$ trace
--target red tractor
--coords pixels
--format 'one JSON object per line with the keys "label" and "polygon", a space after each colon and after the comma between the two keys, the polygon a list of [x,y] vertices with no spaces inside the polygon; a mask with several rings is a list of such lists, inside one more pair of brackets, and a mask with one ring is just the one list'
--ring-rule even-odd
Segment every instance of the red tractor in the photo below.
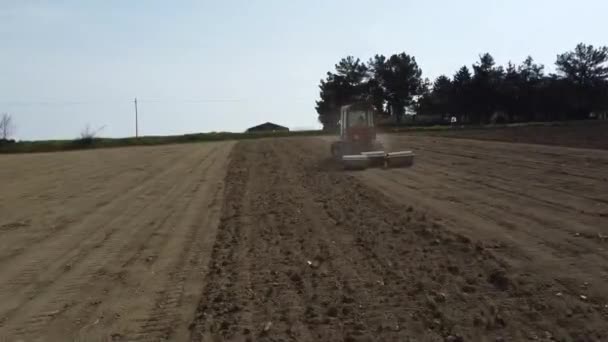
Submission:
{"label": "red tractor", "polygon": [[344,155],[353,155],[368,151],[381,150],[382,146],[376,140],[376,131],[374,125],[374,111],[370,106],[360,103],[342,106],[339,123],[340,129],[340,139],[332,143],[331,148],[332,156],[340,160]]}
{"label": "red tractor", "polygon": [[345,168],[350,169],[364,169],[371,165],[378,166],[412,166],[414,154],[410,151],[405,151],[390,153],[384,153],[382,144],[377,139],[376,129],[374,123],[375,110],[369,105],[364,103],[356,103],[344,106],[341,109],[339,124],[340,128],[340,133],[339,140],[332,143],[331,148],[331,153],[334,158],[342,162]]}

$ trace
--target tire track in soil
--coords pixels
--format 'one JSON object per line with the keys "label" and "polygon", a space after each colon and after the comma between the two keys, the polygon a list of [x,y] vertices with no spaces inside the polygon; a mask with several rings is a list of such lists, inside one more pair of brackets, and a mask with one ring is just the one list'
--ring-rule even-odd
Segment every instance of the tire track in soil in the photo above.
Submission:
{"label": "tire track in soil", "polygon": [[[436,139],[420,138],[413,139],[401,136],[390,136],[385,139],[392,145],[407,146],[408,149],[423,151],[422,156],[439,163],[443,160],[459,160],[465,166],[475,166],[486,165],[489,171],[495,170],[496,165],[500,165],[511,174],[521,175],[521,181],[525,181],[538,187],[550,182],[555,184],[566,179],[573,181],[577,190],[585,190],[569,194],[593,201],[608,202],[608,198],[599,196],[606,195],[601,191],[597,191],[600,186],[606,186],[608,180],[602,171],[608,158],[605,151],[596,151],[600,154],[590,161],[586,155],[592,156],[595,151],[576,149],[575,152],[583,156],[567,154],[567,149],[553,147],[502,143],[502,145],[512,145],[502,149],[495,143],[490,142],[480,147],[478,141],[470,140],[434,138]],[[556,150],[553,154],[556,159],[548,163],[542,156],[545,149]],[[590,193],[594,193],[596,197],[589,197]],[[447,166],[446,171],[455,166]],[[522,159],[521,155],[530,156]]]}
{"label": "tire track in soil", "polygon": [[[109,231],[104,233],[101,241],[98,239],[92,239],[97,241],[92,249],[88,249],[84,248],[79,250],[77,254],[72,256],[66,265],[70,265],[68,272],[72,269],[72,265],[83,260],[92,252],[100,252],[96,250],[101,247],[105,248],[109,245],[108,241],[112,241],[114,242],[119,241],[112,234],[121,228],[114,224],[112,225],[114,227]],[[37,322],[33,325],[37,327],[44,325],[48,320],[53,319],[59,310],[46,310],[38,317],[31,318]],[[69,285],[61,290],[62,300],[66,300],[67,295],[77,293],[78,287],[73,285]],[[35,296],[39,296],[41,291],[37,288],[33,288],[25,296],[30,298],[30,301]],[[41,288],[47,290],[49,286],[59,280],[55,276],[50,283],[43,283]],[[143,212],[149,204],[139,209]],[[170,188],[169,192],[173,192],[175,185]],[[46,315],[47,312],[53,313],[53,315]],[[89,271],[91,276],[95,271]],[[114,220],[109,223],[116,222],[119,220]],[[110,224],[105,224],[104,226],[110,226]],[[60,274],[59,277],[64,276],[64,274]],[[164,172],[161,177],[166,174]],[[95,237],[99,238],[102,236],[97,236]]]}
{"label": "tire track in soil", "polygon": [[[113,223],[121,221],[123,216],[115,217],[107,213],[96,212],[94,216],[110,216],[109,220],[96,225],[93,234],[81,227],[74,228],[75,232],[58,236],[56,241],[52,242],[50,246],[42,246],[33,252],[41,255],[37,257],[27,256],[22,258],[29,260],[26,266],[18,268],[16,276],[10,276],[10,271],[4,271],[5,277],[8,281],[0,286],[0,301],[5,303],[18,298],[19,302],[14,304],[13,308],[22,305],[21,298],[33,298],[41,288],[48,286],[54,282],[54,273],[58,272],[63,273],[73,267],[71,260],[77,261],[83,258],[89,253],[103,244],[118,227]],[[128,191],[117,199],[118,204],[113,204],[111,208],[115,208],[130,200],[131,195],[138,197],[140,193],[151,194],[148,184],[162,178],[176,169],[178,165],[174,165],[171,169],[156,175],[137,187]],[[93,248],[81,248],[72,250],[70,245],[85,244]],[[35,281],[45,273],[51,273],[48,281]],[[0,322],[0,328],[3,322],[7,320],[10,315],[4,310],[3,318]],[[144,210],[150,203],[143,206],[137,206],[136,214]],[[21,266],[18,258],[10,262]],[[97,231],[106,228],[110,231]],[[127,210],[136,205],[127,206]]]}
{"label": "tire track in soil", "polygon": [[[170,154],[162,150],[160,152],[143,149],[143,153],[135,155],[132,150],[127,149],[114,152],[99,150],[83,152],[76,155],[70,152],[54,155],[51,162],[40,161],[41,157],[29,161],[33,156],[20,156],[28,159],[16,158],[12,163],[21,175],[5,178],[13,181],[8,184],[2,184],[3,190],[7,191],[7,196],[0,199],[7,206],[11,206],[11,211],[8,216],[3,216],[0,220],[24,221],[28,219],[31,211],[23,211],[21,207],[13,208],[16,204],[26,202],[28,207],[38,212],[44,211],[51,216],[43,219],[57,219],[66,216],[80,215],[84,200],[87,205],[87,209],[95,209],[94,205],[99,205],[99,199],[90,194],[96,194],[101,190],[111,191],[117,188],[127,188],[124,185],[138,183],[143,178],[151,174],[180,157],[179,154]],[[35,229],[41,233],[47,232],[47,227],[41,225],[28,227],[28,231]],[[48,170],[43,174],[37,174],[37,169]],[[22,232],[14,231],[15,238],[19,238]],[[150,156],[155,153],[159,154],[155,159]],[[102,204],[110,201],[106,199],[102,199]],[[14,238],[4,234],[2,238]],[[46,222],[49,226],[55,222]],[[117,168],[123,172],[116,173]],[[147,169],[151,172],[141,172]],[[31,165],[34,161],[38,165]],[[72,210],[74,206],[78,210]]]}
{"label": "tire track in soil", "polygon": [[[508,263],[528,272],[539,273],[555,276],[563,272],[564,264],[578,265],[567,273],[572,277],[594,283],[594,265],[602,265],[606,255],[592,247],[595,243],[582,240],[573,240],[558,230],[560,228],[546,226],[536,221],[532,221],[522,214],[518,214],[490,205],[485,201],[480,202],[462,197],[468,192],[463,189],[446,191],[441,193],[458,193],[459,199],[452,198],[448,203],[434,192],[423,191],[426,183],[408,174],[398,172],[394,175],[384,172],[373,177],[361,176],[364,181],[368,179],[389,195],[402,201],[409,200],[435,214],[441,213],[441,221],[452,230],[471,236],[486,239],[486,245],[499,252]],[[571,294],[581,292],[580,283],[573,286],[565,286]],[[414,190],[407,187],[408,182],[414,182],[419,185]],[[555,237],[564,235],[564,240],[555,240]],[[539,269],[536,264],[542,261],[543,268]],[[521,231],[520,227],[537,228]],[[547,235],[552,235],[554,240],[546,240]],[[523,247],[520,241],[528,241]],[[581,261],[582,254],[586,254],[585,259]],[[492,197],[491,203],[497,199]],[[548,234],[547,229],[553,232]]]}
{"label": "tire track in soil", "polygon": [[[158,158],[150,165],[146,165],[146,173],[141,177],[141,168],[129,169],[125,173],[115,175],[116,165],[109,163],[100,168],[95,168],[92,175],[85,171],[81,172],[90,175],[85,178],[78,177],[74,180],[70,179],[70,186],[64,188],[74,192],[61,194],[66,198],[56,207],[71,208],[75,203],[79,207],[76,218],[70,218],[62,214],[58,220],[44,224],[40,224],[36,227],[28,227],[28,235],[20,234],[16,236],[3,236],[4,241],[8,241],[7,246],[19,246],[0,254],[0,263],[14,258],[32,249],[37,247],[47,239],[76,227],[90,216],[113,206],[117,200],[128,197],[133,189],[129,188],[130,184],[144,184],[155,177],[166,168],[166,165],[172,165],[183,156],[174,153],[170,159]],[[103,184],[103,188],[110,189],[98,197],[87,196],[99,188],[99,184]],[[127,192],[122,192],[117,195],[113,190],[127,188]],[[37,188],[39,192],[45,193],[44,188]],[[22,218],[15,221],[18,222],[28,221]],[[46,183],[53,184],[54,182],[45,180]],[[85,209],[81,209],[84,205]]]}
{"label": "tire track in soil", "polygon": [[[495,166],[491,163],[493,143],[488,143],[486,158],[468,162],[455,162],[462,158],[446,153],[450,157],[434,155],[431,149],[426,149],[419,158],[420,162],[413,171],[406,171],[409,177],[419,175],[432,180],[435,184],[434,189],[443,186],[451,188],[446,193],[453,193],[457,191],[469,189],[484,194],[491,192],[495,194],[494,198],[499,199],[505,198],[510,200],[512,204],[519,204],[523,201],[529,204],[524,209],[528,207],[535,210],[527,212],[537,223],[557,226],[562,225],[582,228],[580,223],[585,223],[586,231],[594,232],[602,226],[602,208],[608,209],[605,205],[603,200],[588,195],[608,191],[608,184],[604,182],[586,182],[576,181],[569,176],[546,178],[546,169],[538,168],[532,173],[524,173],[511,167],[502,167],[498,173]],[[555,211],[556,216],[563,216],[558,220],[550,222],[552,217],[540,217],[534,213],[538,208]],[[565,210],[569,210],[577,218],[573,221],[563,223],[564,215],[559,215]],[[560,155],[561,165],[569,165],[574,164],[569,155]],[[519,144],[512,144],[511,154],[519,154],[516,148]],[[520,150],[527,150],[528,146],[519,146]],[[415,148],[418,142],[410,142]],[[538,155],[525,151],[539,159]],[[419,172],[426,169],[429,173]],[[561,184],[568,184],[564,189]],[[433,178],[434,174],[439,177]]]}
{"label": "tire track in soil", "polygon": [[[129,214],[125,219],[123,214],[113,218],[96,227],[103,230],[96,232],[93,236],[85,240],[86,246],[92,248],[82,248],[67,258],[69,267],[57,276],[53,277],[50,282],[35,284],[41,287],[29,288],[24,297],[28,299],[26,304],[21,303],[18,310],[26,310],[42,293],[51,291],[58,295],[48,301],[45,297],[42,303],[35,303],[39,313],[29,316],[19,317],[18,312],[8,315],[8,325],[12,321],[23,322],[14,324],[12,331],[18,335],[25,335],[37,333],[69,307],[71,297],[78,294],[82,289],[97,273],[104,265],[117,256],[123,246],[131,240],[123,234],[129,236],[135,236],[137,232],[156,220],[158,216],[152,215],[154,219],[144,220],[145,224],[139,226],[135,231],[125,232],[124,226],[136,224],[140,214],[150,212],[157,214],[162,212],[161,208],[166,206],[165,202],[147,202],[142,205],[127,205],[123,213]],[[133,196],[150,195],[159,191],[151,190],[168,183],[169,187],[164,193],[169,203],[173,202],[182,192],[188,184],[171,182],[171,174],[178,172],[190,162],[183,162],[175,164],[132,189],[119,199],[118,203],[112,206],[117,207],[124,198],[125,202]],[[16,281],[22,284],[35,276],[45,265],[37,264],[38,270],[23,273]],[[210,151],[204,151],[203,159],[218,151],[214,149]],[[66,246],[60,244],[53,251],[61,252]],[[198,159],[200,155],[196,153],[188,157]],[[160,218],[160,223],[167,219],[170,214]],[[49,257],[48,248],[45,255]],[[75,237],[69,237],[70,242]],[[116,231],[123,233],[116,235]],[[15,286],[15,282],[9,284]],[[57,271],[61,272],[60,266]],[[54,284],[61,280],[59,284]]]}
{"label": "tire track in soil", "polygon": [[[456,180],[474,182],[485,178],[489,180],[481,185],[497,188],[496,190],[507,192],[550,206],[561,209],[565,209],[580,213],[580,207],[590,207],[599,202],[604,203],[602,199],[593,198],[579,192],[574,192],[552,186],[548,186],[541,183],[542,179],[539,177],[530,177],[530,175],[525,179],[514,180],[513,178],[503,176],[504,172],[500,173],[493,172],[490,168],[486,169],[483,173],[475,170],[471,164],[467,164],[466,172],[462,170],[462,164],[455,168],[456,162],[442,162],[442,159],[433,158],[432,153],[422,166],[432,172],[438,172],[442,175]],[[550,197],[540,196],[534,191],[530,191],[530,189],[552,193]],[[597,214],[590,212],[584,212],[582,213],[591,216],[597,216]],[[564,180],[560,178],[555,181],[560,182]],[[575,183],[574,186],[579,186],[581,183]],[[600,183],[594,183],[596,188]],[[476,163],[478,167],[482,163]],[[569,205],[570,201],[575,205]]]}
{"label": "tire track in soil", "polygon": [[466,340],[523,340],[547,331],[558,337],[606,336],[605,319],[594,303],[576,303],[585,315],[577,314],[564,321],[551,313],[565,312],[567,305],[578,300],[565,294],[561,303],[549,298],[564,287],[554,283],[547,284],[533,275],[512,273],[507,264],[482,244],[448,230],[425,213],[387,197],[346,173],[327,170],[323,164],[325,144],[313,139],[241,142],[234,151],[226,190],[225,205],[206,286],[193,327],[192,339],[198,342],[216,339],[243,340],[396,340],[439,340],[460,335]]}
{"label": "tire track in soil", "polygon": [[[183,194],[178,199],[170,199],[173,210],[159,222],[155,223],[153,230],[141,229],[137,236],[131,239],[137,246],[126,245],[111,265],[121,265],[117,270],[110,267],[104,267],[95,277],[96,283],[101,283],[93,290],[97,294],[93,302],[99,304],[91,305],[84,305],[69,316],[78,317],[80,324],[95,314],[103,328],[91,329],[98,324],[89,324],[79,329],[78,336],[80,340],[102,339],[123,340],[123,332],[108,333],[113,326],[104,326],[105,321],[114,319],[104,317],[104,310],[112,312],[114,316],[121,317],[123,313],[128,313],[127,317],[119,319],[128,322],[123,325],[132,326],[140,323],[132,323],[131,316],[137,314],[129,311],[137,311],[137,304],[126,305],[129,301],[131,294],[122,288],[118,290],[110,285],[115,281],[119,281],[126,287],[137,287],[137,292],[142,296],[149,294],[146,298],[146,303],[150,302],[150,298],[169,291],[177,292],[173,290],[162,291],[157,287],[162,286],[154,281],[154,274],[170,274],[172,278],[177,277],[182,284],[189,272],[184,271],[180,277],[176,276],[177,269],[196,262],[192,259],[186,260],[179,259],[175,261],[175,256],[183,255],[175,251],[188,243],[193,244],[197,240],[190,231],[184,242],[183,234],[178,228],[193,226],[193,222],[185,222],[183,217],[191,217],[192,210],[204,208],[201,201],[197,196],[207,196],[206,191],[212,186],[206,178],[211,168],[217,168],[215,163],[233,146],[228,143],[210,153],[208,157],[202,159],[199,166],[192,169],[189,174],[200,174],[203,180],[194,176],[189,184],[184,184],[183,189],[176,192]],[[155,301],[152,308],[162,316],[163,310],[157,309],[161,305],[166,306],[159,301]],[[208,219],[202,226],[210,229],[214,226]],[[143,277],[141,269],[146,270],[147,274]],[[161,330],[157,329],[159,336],[156,341],[160,339]],[[215,200],[216,191],[210,199]],[[177,304],[172,299],[170,305]],[[137,263],[144,266],[137,268]],[[140,317],[137,321],[144,321]],[[128,341],[136,338],[127,338]],[[207,227],[207,222],[212,224]],[[184,248],[190,248],[189,244]]]}
{"label": "tire track in soil", "polygon": [[[115,200],[102,206],[91,214],[59,234],[55,234],[51,237],[53,241],[46,240],[34,250],[30,249],[30,253],[21,254],[15,258],[8,260],[0,265],[0,270],[3,274],[3,279],[10,279],[0,285],[0,303],[8,301],[8,297],[14,297],[16,290],[22,291],[27,287],[37,283],[35,278],[39,278],[43,270],[53,269],[52,265],[60,264],[61,266],[72,265],[68,262],[59,263],[58,260],[68,260],[82,256],[77,253],[87,253],[91,250],[78,249],[74,252],[73,247],[78,245],[89,244],[89,241],[98,238],[102,233],[99,229],[115,227],[110,233],[106,233],[106,239],[116,228],[113,223],[120,221],[130,208],[134,208],[136,213],[144,210],[151,203],[146,203],[142,206],[139,200],[133,201],[133,197],[139,199],[148,197],[153,195],[155,186],[151,186],[175,171],[180,164],[176,163],[158,173],[152,174],[136,186],[119,195]],[[25,293],[26,297],[32,296],[36,289],[32,289]],[[121,210],[122,215],[114,216],[111,211]],[[0,319],[0,328],[2,325],[2,319]],[[25,262],[25,267],[23,265],[22,258]]]}
{"label": "tire track in soil", "polygon": [[[398,135],[389,137],[388,140],[417,150],[426,151],[449,157],[455,157],[482,162],[490,160],[495,164],[523,169],[542,170],[558,170],[559,174],[574,178],[605,182],[607,177],[599,169],[608,164],[608,158],[605,151],[565,148],[557,148],[553,146],[489,142],[485,144],[475,140],[418,137],[414,139]],[[542,159],[528,157],[527,154],[531,154]],[[552,150],[552,154],[545,151]],[[584,167],[580,165],[589,165]]]}
{"label": "tire track in soil", "polygon": [[[534,170],[538,175],[528,173],[522,174],[519,183],[511,183],[516,187],[525,191],[531,188],[543,191],[555,192],[555,198],[551,198],[543,199],[533,195],[528,195],[532,198],[541,201],[545,201],[551,204],[559,206],[566,206],[560,200],[571,198],[577,199],[583,203],[595,203],[600,202],[606,204],[608,200],[601,198],[589,196],[588,193],[603,192],[597,190],[607,186],[605,180],[585,184],[585,188],[592,190],[583,193],[570,191],[553,186],[547,186],[543,184],[547,181],[547,176],[546,172],[541,173],[541,171],[546,171],[546,169],[538,168],[529,168]],[[464,164],[470,167],[466,169],[470,174],[486,178],[491,176],[493,182],[508,180],[501,176],[501,174],[493,172],[493,164],[480,158],[470,163]],[[442,162],[442,160],[446,160],[462,159],[457,155],[447,153],[437,154],[434,150],[421,148],[429,159],[433,158],[433,163],[437,164],[440,170],[451,170],[455,167]],[[483,174],[471,170],[471,164],[478,167],[481,165],[488,165],[486,172],[490,172],[490,174]],[[558,183],[564,180],[564,178],[573,178],[567,175],[560,177],[549,177],[552,181]],[[576,182],[574,186],[581,188],[582,182]],[[513,169],[513,165],[505,165],[505,169]],[[444,157],[447,155],[451,156],[448,158]],[[528,187],[521,187],[525,184]],[[567,207],[572,209],[572,205]]]}
{"label": "tire track in soil", "polygon": [[[442,158],[429,151],[434,150],[435,146],[422,152],[415,167],[409,170],[371,170],[360,175],[366,180],[383,187],[387,193],[395,197],[418,199],[430,210],[449,216],[453,229],[484,237],[492,236],[502,253],[510,253],[510,263],[534,273],[541,273],[564,285],[572,293],[584,292],[596,302],[604,302],[608,294],[603,286],[586,286],[585,283],[603,284],[608,276],[607,268],[602,267],[607,256],[603,241],[598,234],[605,234],[606,219],[603,215],[605,204],[600,200],[593,199],[604,189],[608,190],[606,182],[592,182],[578,180],[569,175],[540,179],[547,169],[538,168],[532,173],[524,173],[519,169],[492,166],[494,143],[488,141],[484,145],[486,158],[464,163],[458,155],[451,157],[448,149]],[[511,155],[523,155],[534,164],[550,167],[543,159],[543,150],[550,149],[556,151],[550,156],[564,167],[576,164],[574,160],[596,154],[600,160],[608,155],[605,151],[575,150],[571,156],[569,150],[542,146],[530,150],[531,145],[505,144],[511,146],[502,157],[507,158]],[[589,162],[579,165],[579,171],[591,170],[598,171],[601,164]],[[416,148],[422,141],[412,140],[409,146]],[[466,145],[459,144],[452,148],[467,150]],[[444,139],[447,147],[453,139]],[[397,137],[395,145],[400,144],[401,137]],[[587,190],[593,183],[594,191]],[[477,142],[467,141],[473,145]]]}
{"label": "tire track in soil", "polygon": [[[242,216],[242,199],[249,194],[248,174],[255,168],[244,168],[243,162],[248,156],[244,153],[240,153],[241,142],[237,144],[233,149],[229,158],[228,171],[225,178],[224,201],[216,238],[213,246],[206,279],[206,283],[195,319],[191,325],[192,330],[192,339],[197,340],[222,340],[217,331],[221,328],[227,329],[232,322],[217,322],[221,319],[207,312],[207,307],[225,310],[232,313],[235,318],[241,319],[243,315],[240,311],[244,309],[242,301],[237,301],[236,295],[233,289],[238,277],[236,270],[237,257],[236,252],[239,248],[241,229],[238,221]],[[233,305],[228,308],[220,308],[220,302],[229,300]],[[251,329],[247,322],[242,322],[243,330]]]}
{"label": "tire track in soil", "polygon": [[[506,164],[498,170],[493,160],[495,153],[491,152],[493,146],[486,147],[489,151],[484,154],[480,154],[479,158],[472,160],[464,161],[462,156],[445,148],[440,154],[437,147],[419,147],[420,142],[401,142],[398,136],[394,145],[406,146],[423,151],[419,157],[425,164],[431,164],[440,171],[445,173],[449,172],[455,175],[472,175],[491,180],[492,182],[505,181],[525,192],[531,188],[542,191],[558,192],[554,196],[561,200],[565,200],[569,197],[580,200],[580,204],[594,204],[598,202],[605,203],[605,199],[589,196],[589,194],[603,194],[602,189],[608,189],[608,184],[605,179],[590,181],[577,180],[572,175],[550,176],[546,173],[550,167],[541,167],[546,164],[538,161],[529,161],[528,165],[522,164]],[[558,166],[562,168],[567,168],[576,163],[567,155],[563,155]],[[561,206],[561,201],[556,201],[554,197],[546,198],[535,196],[535,192],[530,194],[537,200],[550,202],[554,205]],[[555,184],[568,184],[577,191],[570,191],[566,188],[556,187]],[[540,167],[532,167],[530,164],[540,164]],[[517,155],[517,150],[510,152]],[[591,166],[587,170],[594,170]],[[506,179],[504,175],[512,177]],[[461,148],[466,150],[466,146]],[[582,167],[581,172],[585,171]],[[515,181],[513,176],[517,177]]]}
{"label": "tire track in soil", "polygon": [[[172,259],[176,248],[167,248],[168,254],[166,264],[169,275],[162,288],[153,290],[157,295],[145,318],[138,320],[140,324],[135,334],[124,338],[128,341],[135,340],[154,341],[175,339],[182,340],[188,336],[188,325],[192,318],[201,291],[200,287],[202,283],[210,252],[216,236],[220,213],[218,200],[224,188],[220,178],[210,182],[205,182],[202,188],[195,191],[199,198],[190,202],[184,217],[191,218],[186,222],[182,221],[180,225],[189,228],[184,236],[183,241],[175,241],[175,247],[185,245],[176,259]],[[227,158],[219,166],[214,160],[202,174],[214,175],[226,170]],[[227,156],[232,147],[230,144],[226,151],[222,151],[221,156]],[[209,167],[214,167],[219,171],[208,172]],[[185,296],[189,296],[189,303],[184,303]],[[212,195],[208,196],[211,189]]]}
{"label": "tire track in soil", "polygon": [[[407,170],[399,170],[372,172],[374,179],[382,178],[399,187],[408,187],[408,184],[416,184],[416,191],[425,197],[444,202],[449,202],[455,206],[467,207],[469,212],[502,228],[497,230],[504,231],[511,239],[534,238],[541,240],[547,229],[551,229],[552,234],[562,235],[567,243],[549,247],[562,253],[566,252],[573,257],[579,255],[581,250],[587,249],[594,250],[593,246],[598,245],[585,240],[567,240],[573,235],[565,228],[576,226],[578,231],[594,232],[598,228],[596,220],[585,220],[579,216],[579,221],[574,221],[567,219],[559,219],[536,213],[540,207],[545,211],[553,211],[557,215],[560,211],[553,207],[542,202],[529,202],[528,198],[516,192],[489,184],[482,179],[473,180],[466,177],[457,178],[449,176],[440,171],[431,172],[432,169],[419,165],[414,173]],[[538,227],[538,231],[531,229],[524,235],[517,231],[517,227]],[[599,252],[598,257],[606,258],[608,255]],[[433,180],[429,181],[427,174],[434,174]],[[554,253],[547,250],[546,256]],[[543,247],[534,245],[535,250]],[[447,176],[444,180],[439,174]],[[582,223],[586,221],[590,223]]]}

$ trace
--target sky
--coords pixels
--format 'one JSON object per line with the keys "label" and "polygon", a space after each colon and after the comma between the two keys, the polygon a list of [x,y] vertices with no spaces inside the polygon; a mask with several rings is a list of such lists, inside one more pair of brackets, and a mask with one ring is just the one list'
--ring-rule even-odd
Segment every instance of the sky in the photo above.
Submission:
{"label": "sky", "polygon": [[177,1],[135,0],[50,0],[46,1],[0,0],[0,113],[11,113],[16,125],[15,139],[69,139],[77,137],[86,125],[100,130],[100,136],[121,137],[135,135],[134,98],[138,98],[140,135],[162,135],[217,131],[243,131],[250,126],[269,121],[296,129],[319,127],[315,110],[319,82],[340,58],[350,55],[367,60],[375,54],[407,53],[416,57],[425,77],[432,79],[442,74],[452,75],[460,66],[473,64],[481,53],[490,52],[499,64],[518,63],[529,55],[552,71],[557,54],[572,50],[578,42],[608,46],[607,0],[443,0],[392,1],[324,0]]}

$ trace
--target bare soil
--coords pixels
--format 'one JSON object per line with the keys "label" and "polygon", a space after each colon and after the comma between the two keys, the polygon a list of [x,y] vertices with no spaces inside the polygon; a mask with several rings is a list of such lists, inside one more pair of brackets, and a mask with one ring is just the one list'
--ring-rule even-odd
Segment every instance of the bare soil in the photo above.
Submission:
{"label": "bare soil", "polygon": [[233,340],[410,341],[519,341],[523,340],[596,341],[608,339],[608,300],[606,250],[608,188],[605,177],[608,153],[533,146],[421,137],[389,137],[386,142],[395,149],[412,147],[419,155],[415,167],[403,170],[371,170],[349,173],[337,170],[328,160],[327,143],[321,140],[258,141],[238,144],[231,158],[223,216],[214,248],[211,270],[193,331],[194,341]]}
{"label": "bare soil", "polygon": [[489,140],[495,140],[509,142],[540,144],[596,149],[608,150],[608,121],[584,121],[580,122],[561,123],[557,125],[535,126],[529,126],[525,125],[512,127],[485,129],[474,129],[452,130],[436,133],[437,135],[447,137]]}
{"label": "bare soil", "polygon": [[435,137],[394,135],[383,138],[389,150],[412,149],[417,155],[415,165],[407,169],[374,169],[346,173],[330,161],[328,138],[268,139],[227,143],[102,150],[44,155],[0,156],[0,338],[30,340],[271,341],[607,341],[608,337],[608,151]]}
{"label": "bare soil", "polygon": [[151,340],[158,341],[169,336],[173,339],[184,340],[189,338],[188,328],[200,297],[221,211],[224,180],[229,152],[233,143],[210,144],[118,149],[48,154],[1,156],[0,241],[0,340],[48,341]]}

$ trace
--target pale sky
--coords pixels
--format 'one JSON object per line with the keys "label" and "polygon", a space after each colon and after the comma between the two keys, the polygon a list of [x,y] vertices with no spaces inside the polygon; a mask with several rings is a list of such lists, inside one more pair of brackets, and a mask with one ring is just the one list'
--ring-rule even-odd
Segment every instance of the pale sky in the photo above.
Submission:
{"label": "pale sky", "polygon": [[574,48],[579,41],[595,45],[608,45],[608,0],[476,0],[444,1],[270,0],[246,1],[56,0],[52,1],[0,0],[0,112],[10,112],[17,124],[16,139],[75,138],[86,124],[103,128],[102,136],[120,137],[134,135],[133,97],[139,98],[140,132],[146,136],[216,131],[240,131],[268,120],[293,128],[319,128],[314,107],[318,94],[318,83],[340,58],[350,55],[366,60],[377,53],[386,54],[405,52],[415,56],[425,76],[432,79],[441,74],[452,75],[460,66],[473,64],[481,53],[489,51],[500,65],[510,60],[518,63],[530,54],[551,72],[557,54]]}

